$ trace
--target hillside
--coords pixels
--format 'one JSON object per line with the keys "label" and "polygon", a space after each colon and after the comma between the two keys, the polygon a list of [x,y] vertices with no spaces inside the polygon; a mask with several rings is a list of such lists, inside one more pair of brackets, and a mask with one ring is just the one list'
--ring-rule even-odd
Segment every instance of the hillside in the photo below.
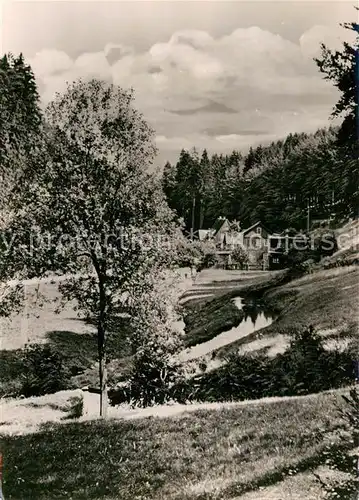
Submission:
{"label": "hillside", "polygon": [[[359,320],[359,315],[357,305],[357,297],[359,278],[359,270],[357,266],[348,266],[343,268],[324,270],[293,280],[286,284],[276,286],[264,292],[261,299],[269,310],[277,313],[277,318],[271,325],[252,334],[217,351],[217,355],[221,357],[240,348],[245,352],[252,352],[258,350],[271,350],[273,354],[283,351],[288,344],[288,337],[292,332],[312,325],[328,339],[337,339],[339,344],[354,338]],[[202,308],[203,314],[210,306],[210,301],[197,307],[197,315]],[[223,306],[230,301],[232,294],[222,296]],[[237,292],[240,294],[246,291],[245,287]]]}
{"label": "hillside", "polygon": [[[325,462],[322,453],[324,446],[333,440],[333,431],[342,425],[336,410],[343,390],[319,395],[226,405],[218,405],[217,409],[203,410],[192,413],[182,413],[172,417],[119,421],[112,420],[48,425],[35,434],[2,438],[2,450],[4,457],[4,493],[7,499],[26,500],[33,498],[40,500],[55,500],[61,498],[111,500],[193,500],[277,499],[288,500],[303,498],[312,500],[321,498],[321,492],[311,472]],[[273,497],[273,491],[280,496]]]}

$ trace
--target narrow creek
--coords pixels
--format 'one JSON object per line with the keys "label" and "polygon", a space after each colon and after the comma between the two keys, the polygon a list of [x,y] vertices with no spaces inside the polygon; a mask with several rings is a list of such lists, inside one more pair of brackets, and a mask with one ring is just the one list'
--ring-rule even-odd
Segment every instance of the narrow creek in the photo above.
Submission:
{"label": "narrow creek", "polygon": [[241,297],[236,297],[233,300],[237,308],[243,311],[244,317],[239,325],[221,333],[209,341],[196,345],[181,352],[180,357],[181,361],[188,361],[196,359],[211,353],[213,351],[234,342],[270,325],[275,319],[275,315],[267,310],[266,311],[261,303],[253,300],[249,301]]}

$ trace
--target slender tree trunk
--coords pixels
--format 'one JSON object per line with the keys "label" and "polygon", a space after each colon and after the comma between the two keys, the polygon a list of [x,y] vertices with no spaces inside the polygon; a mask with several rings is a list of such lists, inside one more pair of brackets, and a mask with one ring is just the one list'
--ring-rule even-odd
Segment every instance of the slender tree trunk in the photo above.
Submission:
{"label": "slender tree trunk", "polygon": [[106,418],[107,414],[107,407],[108,403],[107,392],[107,379],[106,356],[106,333],[105,328],[106,320],[105,322],[106,310],[106,299],[104,283],[100,278],[99,284],[100,292],[100,306],[98,326],[98,345],[99,367],[100,398],[100,417]]}
{"label": "slender tree trunk", "polygon": [[99,368],[99,374],[100,396],[100,417],[106,418],[107,414],[107,373],[106,362],[105,339],[105,333],[101,321],[98,328],[98,346]]}
{"label": "slender tree trunk", "polygon": [[104,350],[101,351],[103,352],[99,353],[99,369],[100,391],[100,418],[106,418],[107,416],[108,397],[107,394],[107,376],[106,359],[106,355]]}

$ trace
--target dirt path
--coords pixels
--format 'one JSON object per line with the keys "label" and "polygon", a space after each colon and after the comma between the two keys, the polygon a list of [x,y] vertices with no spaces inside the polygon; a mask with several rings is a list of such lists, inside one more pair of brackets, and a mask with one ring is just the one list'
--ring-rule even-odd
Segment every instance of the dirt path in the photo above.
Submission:
{"label": "dirt path", "polygon": [[[66,423],[66,408],[71,397],[83,395],[84,401],[84,414],[77,422],[82,422],[99,418],[99,395],[86,392],[79,389],[77,390],[61,391],[57,393],[40,397],[17,399],[0,399],[0,435],[19,435],[33,433],[39,431],[42,424],[49,422]],[[199,410],[218,410],[226,408],[245,406],[266,405],[291,400],[316,398],[318,395],[314,395],[287,397],[275,397],[237,402],[217,403],[209,403],[173,404],[161,405],[145,408],[132,408],[128,405],[124,405],[108,408],[108,419],[128,420],[152,417],[159,418],[175,417]],[[333,394],[338,391],[327,391]]]}

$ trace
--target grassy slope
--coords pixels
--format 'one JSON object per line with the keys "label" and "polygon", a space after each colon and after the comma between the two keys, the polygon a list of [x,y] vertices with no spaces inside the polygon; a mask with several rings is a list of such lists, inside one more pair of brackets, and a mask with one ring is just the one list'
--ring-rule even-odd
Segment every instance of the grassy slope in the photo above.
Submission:
{"label": "grassy slope", "polygon": [[322,462],[321,451],[331,431],[341,425],[336,408],[342,391],[330,393],[271,403],[260,402],[256,404],[185,414],[172,418],[131,421],[99,421],[54,425],[36,434],[3,438],[2,447],[4,458],[4,493],[7,499],[30,499],[47,500],[67,498],[74,500],[96,499],[111,500],[189,500],[232,499],[262,487],[280,486],[282,480],[292,470],[302,472]]}
{"label": "grassy slope", "polygon": [[267,307],[278,312],[279,318],[264,330],[255,333],[218,351],[220,356],[237,349],[241,345],[250,343],[264,336],[273,337],[283,334],[289,334],[293,331],[311,325],[320,330],[334,328],[345,329],[352,334],[357,327],[359,318],[357,302],[359,279],[359,270],[356,266],[320,271],[300,278],[278,287],[273,288],[264,293],[263,298]]}
{"label": "grassy slope", "polygon": [[281,273],[268,274],[239,282],[235,282],[234,287],[231,291],[224,291],[219,287],[218,292],[214,291],[214,298],[206,299],[199,299],[195,301],[187,303],[184,307],[184,318],[186,326],[186,333],[185,342],[188,347],[210,340],[222,332],[230,329],[238,325],[243,318],[243,314],[234,304],[232,299],[240,295],[249,295],[247,294],[261,295],[271,288],[277,286],[286,280],[286,272]]}
{"label": "grassy slope", "polygon": [[275,308],[281,312],[278,323],[282,326],[308,325],[310,323],[319,328],[329,328],[340,326],[344,323],[352,323],[358,320],[357,296],[359,285],[359,270],[358,266],[348,267],[321,271],[308,275],[269,292],[265,296],[265,300],[270,307]]}
{"label": "grassy slope", "polygon": [[[95,365],[98,359],[97,343],[95,335],[88,333],[78,333],[70,331],[52,331],[47,333],[45,337],[55,351],[59,352],[63,358],[65,366],[69,372],[69,387],[82,387],[86,385],[98,385],[98,369]],[[13,393],[20,388],[23,370],[23,366],[21,360],[23,353],[22,349],[6,350],[0,351],[0,396]],[[115,375],[118,380],[121,376],[125,376],[129,369],[130,365],[128,345],[126,343],[126,337],[128,330],[123,320],[119,319],[117,333],[109,336],[108,345],[108,353],[109,357],[116,360],[111,362],[108,368],[110,380]]]}

